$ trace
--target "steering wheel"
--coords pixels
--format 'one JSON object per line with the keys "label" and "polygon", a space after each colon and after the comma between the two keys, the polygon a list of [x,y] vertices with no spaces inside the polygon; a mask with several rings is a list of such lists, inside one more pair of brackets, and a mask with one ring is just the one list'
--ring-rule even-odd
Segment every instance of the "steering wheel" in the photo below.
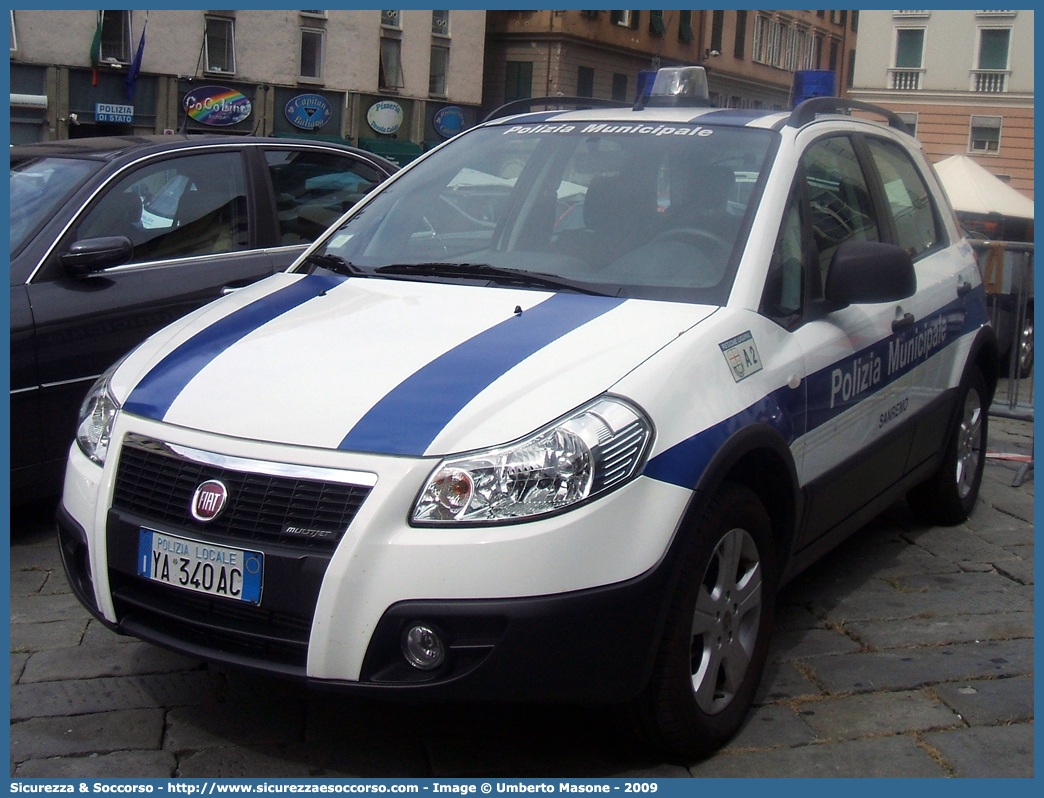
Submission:
{"label": "steering wheel", "polygon": [[670,229],[660,233],[654,237],[651,243],[675,241],[696,246],[698,248],[704,248],[707,244],[719,249],[724,257],[728,257],[732,250],[732,244],[715,234],[701,228],[684,227]]}

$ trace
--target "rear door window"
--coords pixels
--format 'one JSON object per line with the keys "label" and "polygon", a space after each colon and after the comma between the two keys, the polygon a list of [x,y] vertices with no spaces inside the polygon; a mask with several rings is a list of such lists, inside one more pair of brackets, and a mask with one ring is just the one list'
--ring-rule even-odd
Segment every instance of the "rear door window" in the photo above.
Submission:
{"label": "rear door window", "polygon": [[941,232],[936,212],[923,179],[906,152],[890,142],[872,138],[866,142],[882,180],[885,195],[894,225],[898,244],[914,257],[933,249],[941,240]]}
{"label": "rear door window", "polygon": [[379,170],[359,159],[328,152],[297,150],[265,150],[265,157],[274,192],[279,229],[279,243],[288,246],[311,243],[343,214],[384,179],[384,175]]}

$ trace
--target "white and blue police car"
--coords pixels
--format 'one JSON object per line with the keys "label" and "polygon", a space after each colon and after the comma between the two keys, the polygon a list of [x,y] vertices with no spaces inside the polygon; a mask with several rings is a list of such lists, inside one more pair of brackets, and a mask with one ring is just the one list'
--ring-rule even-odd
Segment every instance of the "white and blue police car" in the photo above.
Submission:
{"label": "white and blue police car", "polygon": [[661,70],[650,96],[633,107],[527,112],[487,120],[420,158],[353,208],[288,271],[224,297],[156,334],[100,378],[85,401],[67,469],[59,526],[64,565],[78,598],[111,629],[214,661],[378,695],[471,699],[562,700],[615,704],[654,746],[685,756],[702,756],[724,743],[743,721],[763,671],[778,587],[902,496],[926,521],[957,524],[975,507],[998,360],[976,259],[920,146],[889,111],[835,98],[814,98],[785,113],[709,108],[702,69]]}

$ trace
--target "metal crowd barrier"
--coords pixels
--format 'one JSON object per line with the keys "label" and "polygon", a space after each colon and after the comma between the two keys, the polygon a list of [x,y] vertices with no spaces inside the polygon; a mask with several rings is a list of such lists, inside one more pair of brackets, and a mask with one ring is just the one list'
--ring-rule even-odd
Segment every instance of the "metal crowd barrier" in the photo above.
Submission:
{"label": "metal crowd barrier", "polygon": [[[1032,365],[1024,370],[1020,355],[1025,345],[1033,349],[1033,267],[1034,247],[1033,243],[997,241],[971,241],[977,257],[986,290],[991,323],[997,332],[1001,349],[1008,353],[997,394],[990,409],[990,415],[1029,421],[1034,421],[1033,398],[1034,389]],[[1022,463],[1012,485],[1019,486],[1033,473],[1033,455],[989,453],[989,457]]]}

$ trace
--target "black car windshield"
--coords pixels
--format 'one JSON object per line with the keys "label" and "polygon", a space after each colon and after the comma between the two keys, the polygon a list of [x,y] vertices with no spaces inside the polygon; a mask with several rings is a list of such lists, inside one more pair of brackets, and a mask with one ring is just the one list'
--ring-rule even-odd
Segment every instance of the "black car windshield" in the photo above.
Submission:
{"label": "black car windshield", "polygon": [[63,158],[35,158],[20,160],[12,158],[10,168],[10,254],[14,255],[37,228],[54,214],[63,200],[85,180],[102,166],[98,161]]}
{"label": "black car windshield", "polygon": [[[596,293],[721,304],[726,301],[753,204],[760,195],[760,180],[778,135],[764,129],[688,124],[627,124],[587,121],[567,125],[511,124],[475,130],[460,137],[392,183],[327,239],[317,255],[334,255],[360,269],[394,279],[505,281],[505,271],[534,273],[532,287],[547,289],[557,277],[562,290],[585,290]],[[297,269],[317,268],[314,258]]]}

